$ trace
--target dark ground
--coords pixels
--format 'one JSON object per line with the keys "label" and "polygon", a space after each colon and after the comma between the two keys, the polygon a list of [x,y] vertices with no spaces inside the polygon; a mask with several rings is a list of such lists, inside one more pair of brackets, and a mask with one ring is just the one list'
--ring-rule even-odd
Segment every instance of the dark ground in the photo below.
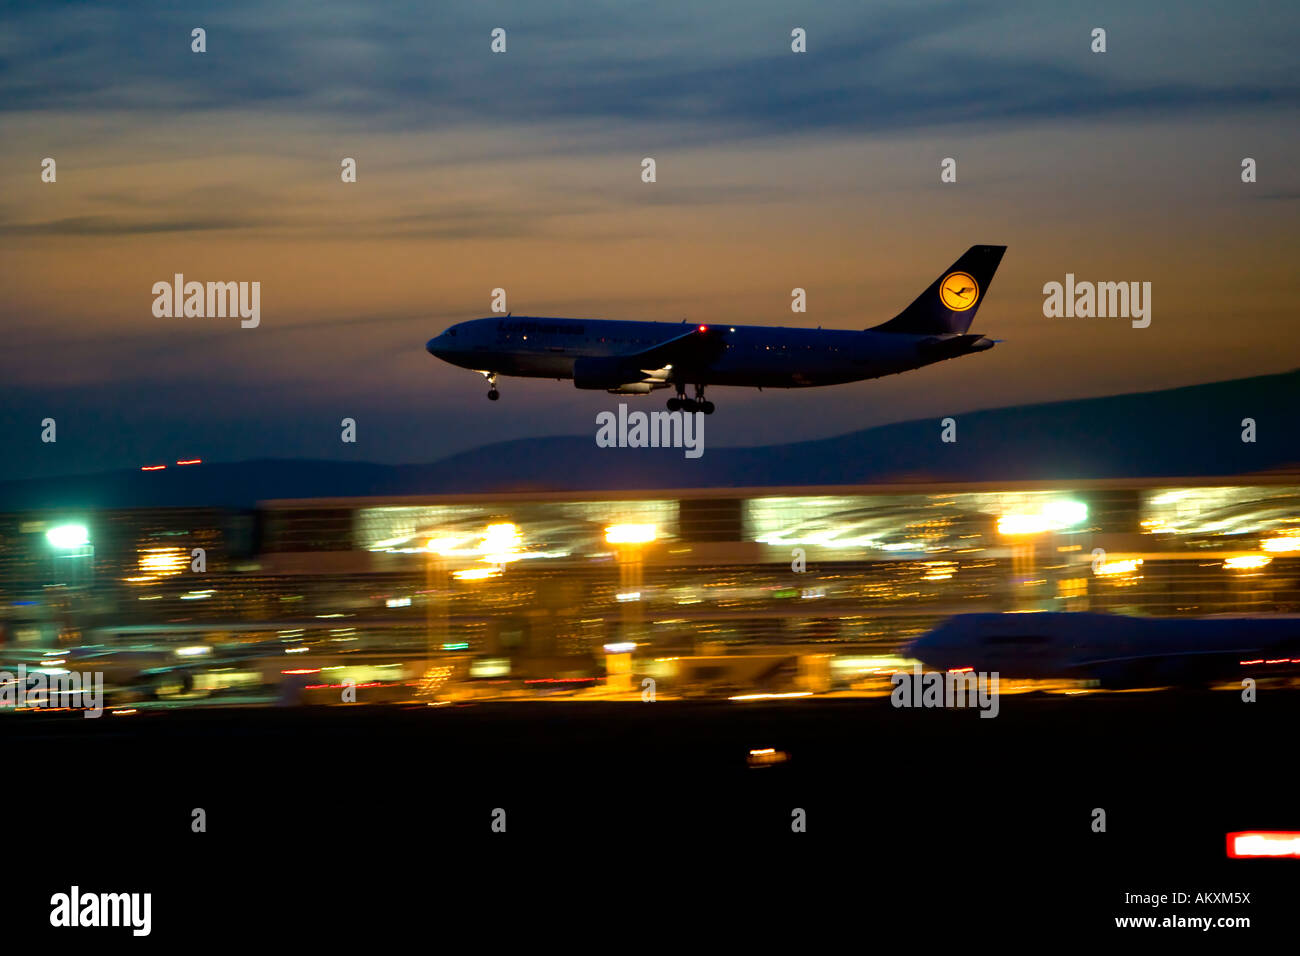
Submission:
{"label": "dark ground", "polygon": [[[731,703],[513,703],[435,708],[350,708],[177,711],[88,720],[68,714],[9,714],[0,719],[6,766],[3,808],[9,839],[0,891],[9,939],[49,932],[50,894],[70,889],[153,892],[153,934],[137,940],[124,929],[60,930],[57,941],[185,950],[221,942],[261,949],[336,947],[354,940],[368,951],[413,941],[425,949],[471,946],[497,949],[517,938],[531,947],[728,946],[870,947],[884,932],[926,951],[971,943],[1057,946],[1095,935],[1181,945],[1195,935],[1222,946],[1291,937],[1300,929],[1300,860],[1227,860],[1224,834],[1242,829],[1300,829],[1296,736],[1300,693],[1262,690],[1257,704],[1223,692],[1004,697],[996,720],[968,711],[894,710],[886,699]],[[1115,929],[1113,916],[1250,916],[1251,929]],[[1125,906],[1124,893],[1249,891],[1249,904]],[[751,747],[785,750],[789,762],[760,770],[746,765]],[[207,833],[190,832],[194,807],[207,810]],[[807,810],[807,833],[790,832],[794,807]],[[491,832],[492,810],[505,808],[507,832]],[[1092,832],[1092,810],[1106,810],[1107,832]]]}

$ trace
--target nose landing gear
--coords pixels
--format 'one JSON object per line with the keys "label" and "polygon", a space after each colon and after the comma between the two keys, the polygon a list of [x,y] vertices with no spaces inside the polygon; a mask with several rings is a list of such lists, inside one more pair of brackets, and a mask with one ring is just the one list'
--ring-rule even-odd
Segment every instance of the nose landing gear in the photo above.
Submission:
{"label": "nose landing gear", "polygon": [[497,372],[482,372],[489,383],[490,389],[487,394],[488,399],[492,401],[497,401],[500,396],[496,384]]}

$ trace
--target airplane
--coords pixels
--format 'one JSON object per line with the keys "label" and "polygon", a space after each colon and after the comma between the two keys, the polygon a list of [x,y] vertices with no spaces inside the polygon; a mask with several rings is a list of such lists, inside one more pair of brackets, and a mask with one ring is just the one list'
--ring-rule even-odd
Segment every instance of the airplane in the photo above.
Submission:
{"label": "airplane", "polygon": [[1019,678],[1096,680],[1100,685],[1114,687],[1139,686],[1293,674],[1300,663],[1300,617],[1280,615],[1255,617],[1155,618],[1091,612],[1041,612],[1037,613],[971,613],[955,615],[905,647],[903,654],[939,671],[967,669]]}
{"label": "airplane", "polygon": [[[426,350],[440,360],[484,374],[489,384],[488,399],[498,401],[497,375],[569,379],[580,389],[604,390],[613,394],[645,394],[672,386],[676,395],[667,402],[668,409],[712,414],[716,406],[704,396],[708,385],[792,388],[841,384],[894,374],[992,348],[995,342],[969,329],[1007,246],[977,245],[970,248],[904,310],[887,322],[862,331],[706,324],[688,327],[666,322],[499,316],[457,323],[426,343]],[[694,398],[686,397],[687,385],[694,386]]]}

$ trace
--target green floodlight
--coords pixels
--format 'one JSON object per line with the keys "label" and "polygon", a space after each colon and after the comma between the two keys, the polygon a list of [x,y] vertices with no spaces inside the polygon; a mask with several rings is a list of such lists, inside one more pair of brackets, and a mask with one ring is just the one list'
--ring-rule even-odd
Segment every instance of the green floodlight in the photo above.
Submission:
{"label": "green floodlight", "polygon": [[50,528],[46,533],[47,540],[52,547],[59,550],[70,550],[84,547],[89,544],[89,536],[87,528],[83,525],[75,524],[67,524]]}

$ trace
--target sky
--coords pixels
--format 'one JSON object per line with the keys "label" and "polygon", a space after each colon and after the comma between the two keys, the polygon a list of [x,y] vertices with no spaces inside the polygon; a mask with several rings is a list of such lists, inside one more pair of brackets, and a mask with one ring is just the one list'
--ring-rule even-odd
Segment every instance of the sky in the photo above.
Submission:
{"label": "sky", "polygon": [[[885,379],[797,391],[713,389],[708,441],[719,446],[798,441],[890,422],[1000,406],[1156,389],[1294,369],[1300,83],[1295,67],[1300,8],[1287,3],[1095,3],[1083,9],[1041,3],[483,2],[361,4],[329,0],[308,5],[231,2],[199,12],[174,3],[0,5],[0,479],[91,471],[185,458],[309,457],[390,462],[430,461],[479,444],[525,436],[595,434],[595,415],[622,402],[659,410],[663,399],[578,391],[568,382],[501,378],[502,400],[488,403],[481,377],[428,356],[422,344],[453,323],[489,314],[492,289],[502,287],[515,314],[864,329],[893,317],[973,243],[1009,246],[972,329],[1002,341],[994,350]],[[232,319],[154,317],[152,286],[178,273],[195,280],[261,282],[261,325],[248,330]],[[1152,282],[1151,323],[1043,316],[1043,283],[1077,279]],[[807,290],[808,313],[790,313],[792,288]],[[357,182],[340,182],[342,158],[357,160]],[[939,181],[944,157],[957,159],[957,182]],[[356,420],[357,443],[340,442],[342,418]],[[1258,182],[1241,182],[1242,158],[1256,159]],[[656,159],[657,183],[641,182],[642,158]],[[807,53],[790,51],[793,28],[807,30]],[[206,53],[191,52],[192,28],[206,29]],[[43,158],[56,159],[57,182],[41,182]],[[1106,29],[1106,53],[1091,52],[1093,28]],[[506,29],[506,53],[489,49],[495,27]],[[57,442],[41,442],[44,418],[56,419]]]}

